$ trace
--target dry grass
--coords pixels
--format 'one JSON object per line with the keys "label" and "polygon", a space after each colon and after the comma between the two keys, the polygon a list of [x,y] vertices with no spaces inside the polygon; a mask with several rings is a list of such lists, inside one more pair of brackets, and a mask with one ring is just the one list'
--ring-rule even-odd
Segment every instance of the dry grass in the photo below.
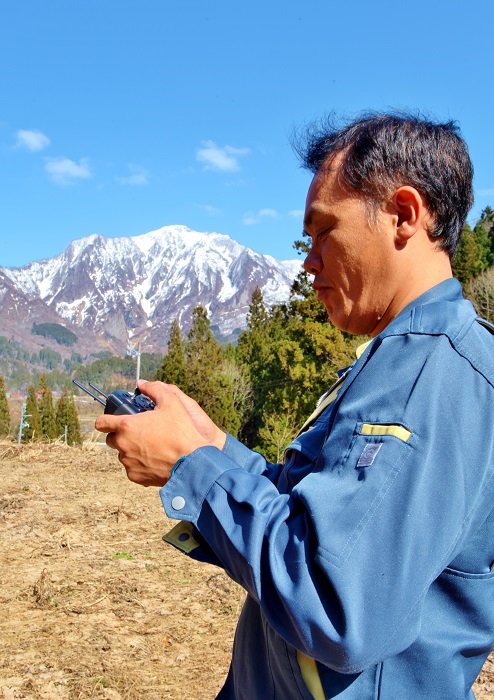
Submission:
{"label": "dry grass", "polygon": [[[34,700],[103,698],[109,700],[188,700],[213,698],[222,685],[228,666],[234,629],[245,594],[221,571],[211,566],[196,564],[161,542],[161,537],[173,524],[163,513],[157,490],[141,488],[128,482],[114,453],[89,442],[81,448],[69,448],[61,444],[20,446],[0,441],[0,605],[0,698]],[[494,699],[494,666],[489,661],[476,689],[479,699]]]}
{"label": "dry grass", "polygon": [[87,444],[81,449],[57,444],[20,446],[0,442],[0,526],[2,533],[0,541],[0,698],[66,698],[72,700],[87,698],[139,700],[146,698],[174,699],[212,698],[221,686],[228,667],[233,632],[244,594],[225,574],[214,567],[197,565],[162,542],[160,536],[174,524],[164,515],[156,489],[143,489],[128,482],[114,454],[101,447]]}

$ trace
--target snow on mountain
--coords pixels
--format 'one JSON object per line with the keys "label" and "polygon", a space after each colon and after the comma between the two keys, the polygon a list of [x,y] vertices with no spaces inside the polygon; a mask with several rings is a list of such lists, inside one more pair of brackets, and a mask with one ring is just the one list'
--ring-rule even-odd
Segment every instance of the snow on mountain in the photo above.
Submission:
{"label": "snow on mountain", "polygon": [[24,319],[30,324],[56,320],[86,338],[87,345],[121,350],[130,337],[141,339],[146,350],[161,352],[165,350],[171,323],[177,317],[184,333],[189,329],[193,309],[200,304],[207,308],[212,326],[216,333],[226,338],[234,338],[246,324],[246,317],[253,290],[259,285],[267,306],[288,300],[291,284],[301,266],[301,260],[281,261],[257,253],[222,234],[196,232],[184,226],[167,226],[136,237],[107,238],[96,234],[73,242],[59,255],[47,260],[37,261],[20,268],[0,268],[0,320],[17,317],[17,323],[6,324],[13,335],[23,316],[13,312],[14,298],[22,299]]}

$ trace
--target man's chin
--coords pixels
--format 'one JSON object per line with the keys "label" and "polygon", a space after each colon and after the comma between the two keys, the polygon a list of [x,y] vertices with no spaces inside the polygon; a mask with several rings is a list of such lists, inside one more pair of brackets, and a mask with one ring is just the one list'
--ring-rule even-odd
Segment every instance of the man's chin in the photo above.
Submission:
{"label": "man's chin", "polygon": [[345,318],[338,317],[338,314],[334,313],[333,310],[326,308],[327,314],[329,322],[337,329],[343,332],[350,332],[347,330],[348,320],[349,319]]}

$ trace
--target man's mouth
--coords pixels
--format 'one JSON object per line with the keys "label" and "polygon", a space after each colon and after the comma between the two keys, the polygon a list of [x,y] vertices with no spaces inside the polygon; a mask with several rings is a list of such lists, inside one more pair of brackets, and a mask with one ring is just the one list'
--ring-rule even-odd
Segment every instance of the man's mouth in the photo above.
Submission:
{"label": "man's mouth", "polygon": [[324,285],[316,283],[312,285],[314,290],[316,291],[318,298],[322,298],[320,297],[327,291],[329,287]]}

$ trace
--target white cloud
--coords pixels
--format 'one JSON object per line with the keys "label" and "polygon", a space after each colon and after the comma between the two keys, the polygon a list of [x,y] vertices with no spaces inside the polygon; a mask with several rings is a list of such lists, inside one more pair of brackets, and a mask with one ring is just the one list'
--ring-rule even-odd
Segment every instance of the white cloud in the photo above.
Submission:
{"label": "white cloud", "polygon": [[298,219],[303,217],[304,213],[304,210],[298,209],[294,210],[291,210],[288,212],[291,217],[296,218]]}
{"label": "white cloud", "polygon": [[92,176],[89,168],[88,159],[84,158],[80,159],[79,164],[67,158],[60,157],[48,159],[45,166],[46,171],[50,177],[56,184],[63,185],[71,184],[78,179],[87,179]]}
{"label": "white cloud", "polygon": [[245,148],[237,148],[227,145],[223,147],[219,147],[212,140],[202,141],[202,148],[198,149],[196,153],[196,157],[197,161],[204,163],[204,170],[216,170],[224,172],[234,172],[240,169],[238,159],[242,156],[248,155],[251,149]]}
{"label": "white cloud", "polygon": [[39,151],[50,145],[50,139],[42,132],[38,130],[18,130],[16,133],[17,139],[16,146],[31,151]]}
{"label": "white cloud", "polygon": [[132,164],[128,166],[132,174],[128,176],[124,177],[117,177],[116,179],[119,183],[129,185],[138,186],[147,185],[149,181],[149,172],[142,167],[138,165],[132,165]]}
{"label": "white cloud", "polygon": [[242,220],[245,225],[253,225],[258,223],[264,218],[276,218],[280,215],[275,209],[269,208],[262,208],[257,213],[251,212],[246,212]]}

